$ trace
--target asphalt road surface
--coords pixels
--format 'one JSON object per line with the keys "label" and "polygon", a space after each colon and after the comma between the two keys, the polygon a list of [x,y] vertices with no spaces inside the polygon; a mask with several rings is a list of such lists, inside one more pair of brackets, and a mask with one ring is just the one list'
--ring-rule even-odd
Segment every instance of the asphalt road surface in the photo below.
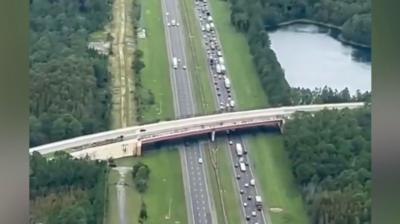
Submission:
{"label": "asphalt road surface", "polygon": [[[195,13],[201,28],[203,37],[202,41],[207,55],[210,77],[213,83],[218,109],[222,112],[235,110],[234,95],[231,87],[228,72],[226,69],[220,69],[225,66],[225,60],[224,60],[221,46],[212,16],[212,13],[207,2],[199,1],[195,1]],[[235,176],[236,188],[236,192],[239,196],[241,205],[242,222],[247,223],[256,223],[261,224],[266,223],[263,210],[259,211],[257,210],[255,202],[255,196],[260,195],[256,188],[257,182],[255,186],[250,186],[250,180],[255,179],[251,170],[251,165],[247,155],[239,156],[236,153],[236,143],[241,144],[243,149],[246,151],[246,146],[240,136],[228,135],[229,154],[232,162],[232,166]],[[239,158],[243,162],[247,164],[246,171],[241,171],[239,166]],[[228,85],[226,79],[228,79]]]}
{"label": "asphalt road surface", "polygon": [[[188,68],[184,69],[184,66],[188,66],[186,62],[185,42],[181,16],[178,6],[178,0],[162,0],[163,19],[165,27],[167,47],[171,70],[170,75],[173,93],[175,113],[178,118],[193,116],[196,111],[190,77],[188,72]],[[205,164],[199,164],[199,158],[204,158],[203,153],[203,149],[197,141],[193,143],[180,146],[180,151],[182,160],[186,202],[187,206],[189,223],[200,224],[211,224],[213,219],[211,200],[206,177]],[[175,56],[178,60],[178,69],[172,68],[172,61]]]}

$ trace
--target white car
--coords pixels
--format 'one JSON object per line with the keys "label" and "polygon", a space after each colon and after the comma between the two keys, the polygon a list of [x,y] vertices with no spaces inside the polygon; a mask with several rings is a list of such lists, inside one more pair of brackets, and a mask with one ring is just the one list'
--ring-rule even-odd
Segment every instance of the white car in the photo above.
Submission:
{"label": "white car", "polygon": [[245,182],[244,187],[248,188],[250,186],[248,185],[250,184],[246,183]]}
{"label": "white car", "polygon": [[230,139],[229,144],[232,145],[233,143],[232,139],[231,141]]}
{"label": "white car", "polygon": [[199,158],[198,161],[199,164],[202,164],[203,162],[202,158]]}
{"label": "white car", "polygon": [[170,15],[169,14],[169,12],[166,12],[166,16]]}
{"label": "white car", "polygon": [[176,26],[179,26],[179,22],[178,23],[177,21]]}
{"label": "white car", "polygon": [[167,25],[168,27],[172,25],[168,22]]}
{"label": "white car", "polygon": [[255,211],[252,211],[252,216],[255,217],[257,216],[255,215],[257,215]]}
{"label": "white car", "polygon": [[244,207],[247,207],[247,203],[245,201],[243,204]]}
{"label": "white car", "polygon": [[184,65],[183,68],[185,71],[187,67]]}

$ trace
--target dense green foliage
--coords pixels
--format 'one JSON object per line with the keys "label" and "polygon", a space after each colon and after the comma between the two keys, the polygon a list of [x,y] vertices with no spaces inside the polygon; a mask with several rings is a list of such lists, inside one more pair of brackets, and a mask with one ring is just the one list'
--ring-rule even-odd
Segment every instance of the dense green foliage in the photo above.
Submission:
{"label": "dense green foliage", "polygon": [[[48,160],[35,151],[30,158],[30,199],[35,206],[42,207],[37,209],[33,205],[31,208],[31,219],[35,222],[41,222],[51,224],[71,224],[75,223],[90,224],[102,223],[104,214],[105,175],[107,167],[105,162],[92,161],[84,159],[74,159],[68,154],[64,152],[57,152],[52,160]],[[43,204],[52,203],[45,209],[43,209]],[[34,210],[40,210],[35,214]],[[47,197],[49,202],[45,202]],[[43,201],[40,203],[34,203],[39,201]]]}
{"label": "dense green foliage", "polygon": [[147,189],[148,185],[148,182],[150,174],[150,171],[149,166],[141,162],[137,162],[133,167],[132,176],[137,190],[141,193],[145,193]]}
{"label": "dense green foliage", "polygon": [[144,222],[147,220],[148,216],[146,206],[147,205],[143,202],[142,202],[140,211],[138,221],[140,224],[146,223]]}
{"label": "dense green foliage", "polygon": [[29,55],[30,69],[30,142],[32,146],[108,129],[108,118],[110,103],[110,95],[107,84],[109,76],[107,69],[107,59],[92,52],[87,49],[88,37],[91,32],[102,29],[110,11],[109,1],[87,0],[32,0],[30,6],[30,51]]}
{"label": "dense green foliage", "polygon": [[371,102],[371,92],[366,92],[362,93],[358,90],[354,96],[352,96],[347,88],[346,88],[341,91],[333,90],[326,86],[323,89],[317,88],[313,90],[302,88],[291,88],[291,95],[290,97],[292,105],[299,105],[318,104],[331,103],[352,102]]}
{"label": "dense green foliage", "polygon": [[285,146],[289,153],[295,178],[301,189],[309,210],[312,219],[312,223],[319,224],[338,223],[357,224],[370,223],[371,219],[371,123],[371,112],[369,106],[361,109],[353,110],[331,111],[325,110],[314,114],[306,113],[298,113],[285,125],[284,136]]}
{"label": "dense green foliage", "polygon": [[308,19],[327,24],[331,24],[343,28],[343,35],[346,39],[363,44],[370,45],[371,27],[371,0],[295,0],[254,0],[253,3],[246,5],[248,1],[236,0],[231,0],[231,1],[235,7],[233,7],[233,17],[236,24],[243,26],[248,25],[252,19],[252,12],[250,8],[256,6],[264,25],[269,26],[274,26],[282,22],[297,19]]}

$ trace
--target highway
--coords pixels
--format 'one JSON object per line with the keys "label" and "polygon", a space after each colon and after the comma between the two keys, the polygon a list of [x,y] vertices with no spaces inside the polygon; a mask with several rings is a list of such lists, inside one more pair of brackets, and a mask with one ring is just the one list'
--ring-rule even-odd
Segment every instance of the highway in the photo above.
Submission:
{"label": "highway", "polygon": [[[162,0],[163,19],[165,27],[168,57],[171,65],[170,74],[174,103],[175,115],[178,117],[189,117],[194,115],[196,111],[190,77],[188,69],[185,47],[185,41],[182,23],[182,18],[180,14],[179,5],[177,0]],[[212,224],[211,199],[208,188],[204,165],[198,164],[198,160],[205,157],[202,148],[198,142],[191,144],[185,144],[179,147],[182,162],[183,176],[185,190],[185,194],[189,223],[198,224]],[[177,68],[172,68],[173,60],[174,56],[178,62]]]}
{"label": "highway", "polygon": [[[223,112],[235,110],[235,100],[228,72],[225,66],[225,61],[223,55],[222,46],[219,40],[218,34],[212,17],[213,15],[211,9],[206,1],[196,1],[195,4],[196,8],[195,13],[202,31],[202,38],[203,45],[206,50],[210,74],[210,78],[216,96],[217,106],[220,111]],[[251,171],[250,163],[247,154],[240,156],[236,155],[236,144],[239,144],[247,151],[246,147],[241,137],[228,135],[226,143],[228,146],[230,158],[232,165],[233,173],[235,174],[236,192],[240,201],[240,210],[242,214],[242,223],[256,223],[261,224],[266,223],[265,216],[263,210],[259,211],[256,207],[254,196],[259,195],[256,186],[251,186],[249,181],[255,178]],[[239,159],[243,160],[247,167],[247,171],[241,171],[239,165]]]}

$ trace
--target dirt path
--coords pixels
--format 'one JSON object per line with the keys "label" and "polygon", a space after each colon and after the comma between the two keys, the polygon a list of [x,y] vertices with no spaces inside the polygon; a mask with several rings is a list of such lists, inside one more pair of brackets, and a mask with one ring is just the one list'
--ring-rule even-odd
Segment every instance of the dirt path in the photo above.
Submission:
{"label": "dirt path", "polygon": [[130,16],[132,9],[132,0],[115,0],[113,7],[113,20],[111,26],[111,34],[113,38],[112,47],[112,54],[109,59],[109,70],[112,76],[112,117],[111,126],[113,129],[126,127],[135,124],[135,106],[133,93],[134,89],[133,72],[131,68],[131,64],[133,59],[134,43],[133,39],[134,37],[132,21]]}
{"label": "dirt path", "polygon": [[126,224],[128,223],[126,217],[126,207],[125,209],[126,203],[126,192],[125,194],[126,183],[125,179],[126,175],[130,173],[131,169],[131,167],[115,167],[117,168],[113,168],[118,171],[120,175],[120,178],[117,184],[116,183],[117,192],[117,196],[119,215],[119,224]]}

